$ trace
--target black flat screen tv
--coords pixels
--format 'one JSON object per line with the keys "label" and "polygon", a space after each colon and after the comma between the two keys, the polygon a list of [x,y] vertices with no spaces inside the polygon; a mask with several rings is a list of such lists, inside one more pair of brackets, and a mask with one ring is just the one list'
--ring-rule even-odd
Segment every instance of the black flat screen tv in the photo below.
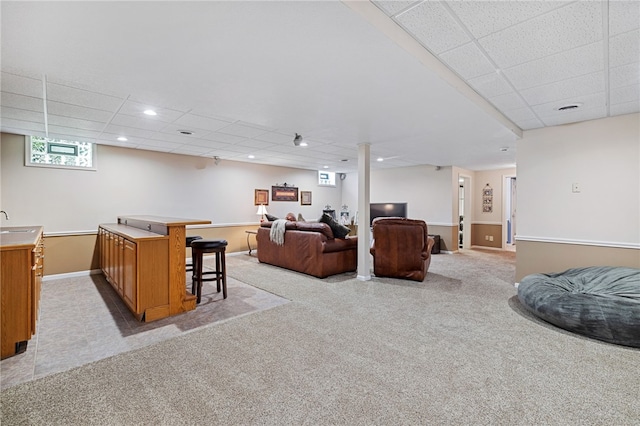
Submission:
{"label": "black flat screen tv", "polygon": [[380,217],[398,217],[407,218],[407,203],[370,203],[370,217],[371,225],[375,218]]}

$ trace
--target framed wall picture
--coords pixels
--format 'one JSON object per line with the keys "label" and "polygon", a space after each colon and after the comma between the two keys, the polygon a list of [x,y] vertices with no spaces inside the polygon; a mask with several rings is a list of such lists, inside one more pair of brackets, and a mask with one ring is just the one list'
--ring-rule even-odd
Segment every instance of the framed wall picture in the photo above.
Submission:
{"label": "framed wall picture", "polygon": [[290,186],[272,186],[271,193],[272,201],[298,201],[298,188]]}
{"label": "framed wall picture", "polygon": [[312,203],[312,192],[310,191],[301,191],[301,205],[311,205]]}
{"label": "framed wall picture", "polygon": [[269,205],[269,191],[265,189],[255,189],[254,194],[254,205]]}

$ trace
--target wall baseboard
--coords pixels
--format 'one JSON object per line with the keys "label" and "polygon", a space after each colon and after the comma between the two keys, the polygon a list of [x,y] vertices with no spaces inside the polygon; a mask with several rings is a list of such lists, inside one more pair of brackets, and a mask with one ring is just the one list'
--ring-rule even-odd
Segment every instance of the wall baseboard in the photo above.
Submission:
{"label": "wall baseboard", "polygon": [[520,236],[516,235],[515,240],[518,241],[522,241],[546,243],[566,244],[590,246],[607,247],[617,248],[636,249],[640,249],[640,243],[613,242],[607,241],[578,240],[559,238],[538,237],[532,236]]}
{"label": "wall baseboard", "polygon": [[61,279],[66,279],[78,277],[83,277],[102,273],[101,269],[96,269],[92,270],[89,270],[58,274],[51,275],[47,275],[43,276],[42,280],[43,282]]}

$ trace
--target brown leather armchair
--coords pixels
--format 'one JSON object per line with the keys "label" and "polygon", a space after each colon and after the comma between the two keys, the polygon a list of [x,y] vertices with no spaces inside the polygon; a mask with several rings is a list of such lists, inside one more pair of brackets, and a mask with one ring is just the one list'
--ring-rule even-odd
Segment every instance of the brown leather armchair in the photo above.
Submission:
{"label": "brown leather armchair", "polygon": [[373,256],[374,264],[374,275],[382,277],[390,277],[420,281],[424,281],[431,259],[431,250],[436,240],[428,236],[427,224],[422,220],[399,218],[386,218],[380,217],[373,220],[373,239],[370,252]]}

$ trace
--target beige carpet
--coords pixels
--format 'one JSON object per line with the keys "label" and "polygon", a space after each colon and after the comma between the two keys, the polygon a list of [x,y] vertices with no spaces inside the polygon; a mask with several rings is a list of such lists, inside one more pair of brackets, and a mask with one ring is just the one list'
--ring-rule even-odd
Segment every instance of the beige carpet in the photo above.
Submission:
{"label": "beige carpet", "polygon": [[156,424],[296,424],[442,424],[569,425],[582,424],[633,425],[640,421],[640,350],[611,345],[573,335],[537,320],[524,311],[515,297],[513,256],[466,250],[464,254],[434,256],[427,279],[422,283],[389,279],[355,280],[355,274],[345,274],[321,280],[256,262],[247,256],[228,257],[229,274],[236,279],[290,299],[291,303],[225,322],[171,340],[8,389],[1,394],[3,424],[103,424],[107,425]]}

